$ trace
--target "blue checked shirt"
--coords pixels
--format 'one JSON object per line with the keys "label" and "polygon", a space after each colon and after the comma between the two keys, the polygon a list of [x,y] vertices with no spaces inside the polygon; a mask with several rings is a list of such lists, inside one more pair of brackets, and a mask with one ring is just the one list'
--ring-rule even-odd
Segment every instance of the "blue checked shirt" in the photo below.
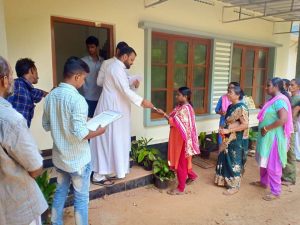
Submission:
{"label": "blue checked shirt", "polygon": [[30,127],[32,118],[33,118],[34,113],[35,103],[36,103],[40,102],[43,97],[44,93],[42,90],[33,87],[33,86],[30,82],[25,79],[21,77],[14,80],[14,94],[7,99],[17,111],[23,115],[27,122],[27,126]]}
{"label": "blue checked shirt", "polygon": [[60,85],[48,94],[45,99],[43,118],[43,127],[46,131],[50,131],[54,142],[53,145],[53,162],[56,167],[66,172],[70,173],[79,171],[87,164],[91,161],[91,157],[90,148],[87,140],[83,139],[88,135],[89,131],[87,125],[88,106],[83,96],[81,96],[75,87],[66,83],[60,83]]}

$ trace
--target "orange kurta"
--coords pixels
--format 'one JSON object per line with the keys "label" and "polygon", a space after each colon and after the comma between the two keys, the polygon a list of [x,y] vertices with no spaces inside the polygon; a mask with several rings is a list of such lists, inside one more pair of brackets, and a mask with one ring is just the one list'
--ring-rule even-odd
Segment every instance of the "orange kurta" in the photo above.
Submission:
{"label": "orange kurta", "polygon": [[[169,118],[170,130],[168,147],[168,160],[170,168],[174,170],[177,170],[181,151],[185,151],[185,143],[179,130],[174,123],[173,118]],[[190,156],[186,158],[188,161],[188,170],[191,170],[192,168],[192,156]]]}

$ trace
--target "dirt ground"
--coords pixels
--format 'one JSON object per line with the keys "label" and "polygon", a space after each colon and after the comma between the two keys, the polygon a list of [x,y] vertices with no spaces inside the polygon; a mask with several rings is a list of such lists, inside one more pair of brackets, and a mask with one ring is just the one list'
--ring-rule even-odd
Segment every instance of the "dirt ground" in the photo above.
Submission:
{"label": "dirt ground", "polygon": [[[271,202],[267,202],[262,199],[267,190],[249,185],[250,182],[258,180],[259,176],[259,170],[253,158],[248,158],[248,162],[240,191],[236,194],[232,196],[226,196],[222,195],[224,188],[218,187],[213,184],[214,168],[208,169],[203,169],[194,165],[194,169],[199,176],[198,180],[186,188],[186,194],[179,196],[170,196],[166,192],[155,189],[152,185],[108,196],[90,202],[89,219],[91,225],[197,225],[245,225],[252,224],[259,225],[263,224],[270,225],[300,225],[300,174],[298,177],[299,184],[288,187],[283,187],[281,198]],[[67,225],[75,224],[73,214],[73,208],[66,208],[65,223]],[[300,168],[300,163],[297,163],[298,171],[298,175]]]}

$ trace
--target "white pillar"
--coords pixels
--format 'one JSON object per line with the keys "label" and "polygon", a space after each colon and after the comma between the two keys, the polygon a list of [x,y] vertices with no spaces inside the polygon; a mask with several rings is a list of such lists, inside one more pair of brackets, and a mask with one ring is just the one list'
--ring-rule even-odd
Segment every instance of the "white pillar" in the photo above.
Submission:
{"label": "white pillar", "polygon": [[5,18],[4,11],[4,0],[0,0],[0,55],[6,58],[7,58],[7,47],[6,30]]}

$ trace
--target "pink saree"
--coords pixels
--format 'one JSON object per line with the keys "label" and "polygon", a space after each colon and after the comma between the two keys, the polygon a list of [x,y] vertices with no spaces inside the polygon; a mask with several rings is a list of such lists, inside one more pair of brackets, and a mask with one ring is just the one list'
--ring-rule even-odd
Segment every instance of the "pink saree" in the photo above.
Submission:
{"label": "pink saree", "polygon": [[195,121],[195,114],[193,109],[191,105],[189,104],[184,104],[186,105],[181,105],[176,107],[170,114],[170,116],[173,120],[175,126],[178,128],[185,143],[185,155],[188,157],[196,154],[200,154],[199,144],[198,139],[197,131]]}

